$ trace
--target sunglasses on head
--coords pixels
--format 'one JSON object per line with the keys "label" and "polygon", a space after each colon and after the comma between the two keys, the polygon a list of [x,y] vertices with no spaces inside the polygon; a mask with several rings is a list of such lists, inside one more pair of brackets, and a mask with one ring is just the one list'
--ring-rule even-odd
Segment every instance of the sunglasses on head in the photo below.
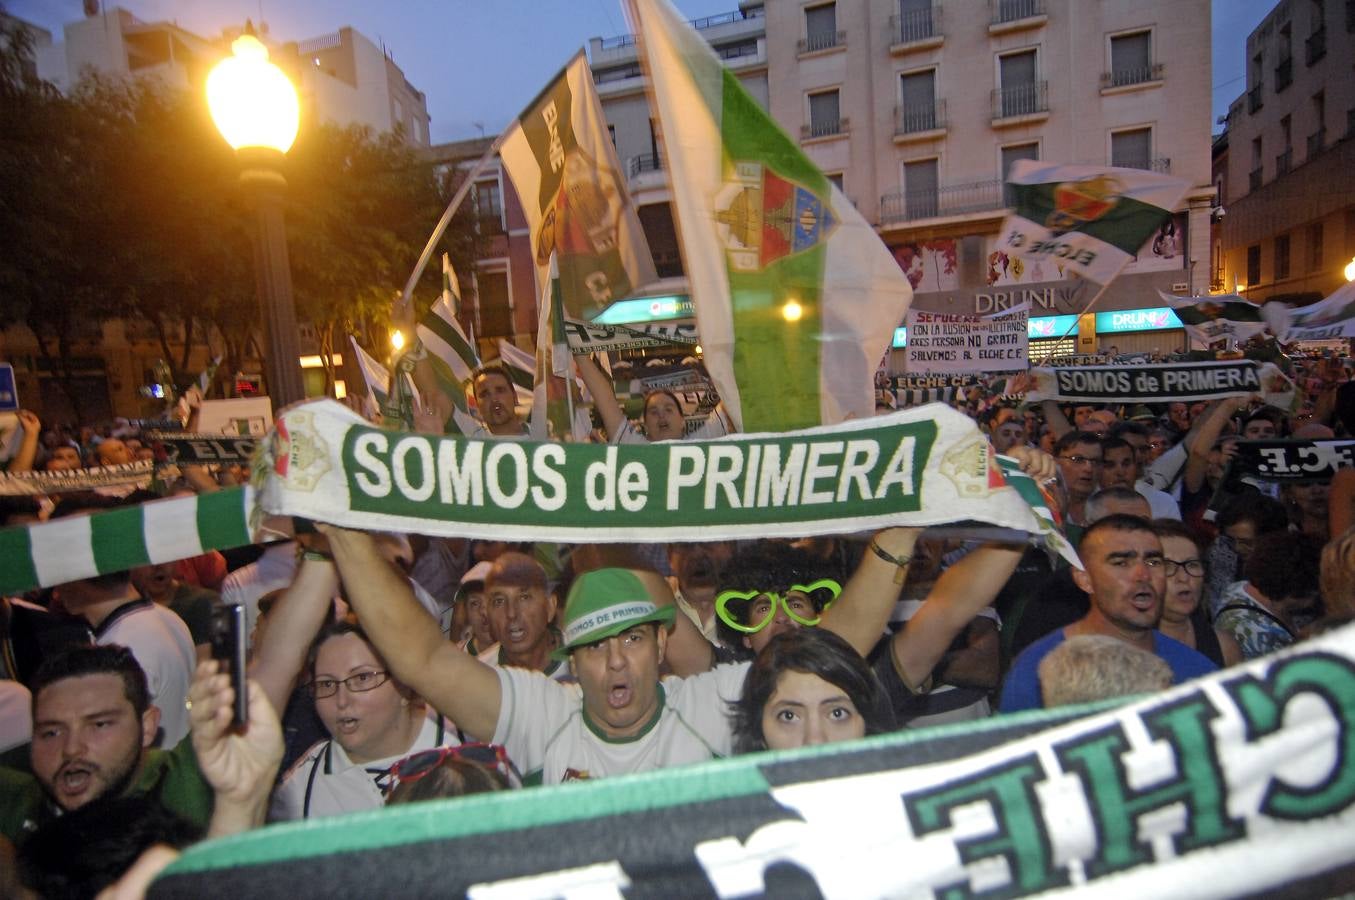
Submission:
{"label": "sunglasses on head", "polygon": [[520,788],[522,784],[520,775],[500,744],[468,743],[460,745],[437,747],[413,754],[397,762],[390,770],[394,785],[415,782],[432,772],[448,758],[464,760],[498,772],[514,788]]}
{"label": "sunglasses on head", "polygon": [[[788,617],[802,626],[813,627],[818,625],[823,615],[842,592],[839,582],[824,578],[805,585],[793,585],[783,594],[772,591],[753,590],[749,591],[727,590],[716,597],[716,611],[721,620],[737,631],[750,634],[760,631],[769,625],[775,618],[778,604],[784,610]],[[732,603],[746,603],[748,623],[741,622],[727,607]],[[819,610],[815,611],[815,599],[819,600]]]}

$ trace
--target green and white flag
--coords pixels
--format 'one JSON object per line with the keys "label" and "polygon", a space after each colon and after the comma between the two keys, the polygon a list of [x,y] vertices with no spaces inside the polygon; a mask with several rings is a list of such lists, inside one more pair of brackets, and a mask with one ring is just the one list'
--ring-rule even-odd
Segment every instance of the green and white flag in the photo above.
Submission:
{"label": "green and white flag", "polygon": [[1282,303],[1266,304],[1265,311],[1273,320],[1272,327],[1282,341],[1304,340],[1309,341],[1345,339],[1355,337],[1355,282],[1347,282],[1328,297],[1317,303],[1304,307],[1292,308]]}
{"label": "green and white flag", "polygon": [[1144,170],[1098,166],[1057,165],[1029,159],[1013,162],[1006,180],[1016,199],[1015,208],[1005,219],[995,249],[1033,261],[1053,262],[1104,285],[1113,279],[1182,200],[1189,185],[1188,181]]}
{"label": "green and white flag", "polygon": [[667,154],[675,211],[706,365],[731,418],[741,431],[780,431],[873,415],[873,376],[912,299],[910,284],[871,226],[721,63],[710,47],[666,0],[629,0],[632,23],[638,35]]}
{"label": "green and white flag", "polygon": [[517,400],[519,406],[530,406],[533,400],[533,392],[535,381],[536,361],[534,356],[518,347],[506,338],[498,339],[499,361],[508,372],[514,387]]}
{"label": "green and white flag", "polygon": [[613,302],[631,296],[640,287],[657,279],[653,262],[609,134],[584,53],[581,49],[561,72],[519,116],[501,145],[500,156],[522,203],[529,227],[539,291],[548,285],[551,254],[558,254],[563,301],[569,318],[590,320]]}
{"label": "green and white flag", "polygon": [[152,564],[176,561],[204,553],[251,544],[264,538],[264,530],[251,524],[250,518],[256,498],[253,487],[237,487],[206,494],[175,497],[79,516],[67,517],[39,524],[0,529],[0,592],[7,595]]}
{"label": "green and white flag", "polygon": [[1237,295],[1180,296],[1158,291],[1163,300],[1171,307],[1191,338],[1206,345],[1225,340],[1231,340],[1239,344],[1266,330],[1267,326],[1260,307]]}
{"label": "green and white flag", "polygon": [[477,430],[481,425],[470,411],[467,396],[475,371],[480,362],[474,343],[465,333],[456,317],[456,312],[460,304],[458,281],[447,254],[443,254],[443,293],[419,321],[416,329],[417,341],[412,351],[414,363],[411,374],[425,404],[437,402],[439,418],[443,418],[445,433],[468,434]]}
{"label": "green and white flag", "polygon": [[368,418],[374,420],[378,418],[383,407],[388,401],[390,386],[390,374],[386,367],[364,350],[357,341],[355,336],[350,335],[350,345],[367,390],[364,400],[364,406]]}
{"label": "green and white flag", "polygon": [[572,377],[572,359],[565,333],[557,265],[553,258],[550,269],[551,277],[538,309],[537,351],[529,432],[533,439],[581,442],[589,440],[591,422],[582,406],[578,388]]}

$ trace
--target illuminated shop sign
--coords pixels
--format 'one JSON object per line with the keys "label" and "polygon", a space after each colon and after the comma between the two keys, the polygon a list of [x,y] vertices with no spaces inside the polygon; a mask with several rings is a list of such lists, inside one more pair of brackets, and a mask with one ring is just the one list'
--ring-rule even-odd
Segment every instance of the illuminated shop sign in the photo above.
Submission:
{"label": "illuminated shop sign", "polygon": [[1103,334],[1183,328],[1182,323],[1173,311],[1167,307],[1101,312],[1096,313],[1096,333]]}

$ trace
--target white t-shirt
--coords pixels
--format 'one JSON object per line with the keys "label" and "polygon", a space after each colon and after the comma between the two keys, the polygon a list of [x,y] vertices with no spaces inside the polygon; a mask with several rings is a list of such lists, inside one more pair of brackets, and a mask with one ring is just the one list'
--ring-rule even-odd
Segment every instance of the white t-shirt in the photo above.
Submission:
{"label": "white t-shirt", "polygon": [[164,733],[160,746],[166,749],[172,748],[189,733],[189,718],[186,703],[193,672],[196,666],[196,650],[186,624],[177,614],[148,600],[134,600],[115,609],[95,630],[95,642],[99,645],[122,645],[129,649],[146,674],[151,700],[160,710],[160,723]]}
{"label": "white t-shirt", "polygon": [[31,695],[27,687],[16,681],[0,678],[0,753],[30,742],[32,734]]}
{"label": "white t-shirt", "polygon": [[390,769],[399,761],[416,752],[441,746],[457,745],[461,742],[450,724],[432,712],[425,720],[413,744],[402,753],[388,758],[355,764],[339,744],[331,740],[320,741],[307,750],[293,765],[273,794],[268,817],[269,821],[288,821],[329,816],[380,808],[384,805],[386,793],[391,786]]}
{"label": "white t-shirt", "polygon": [[[721,407],[717,407],[708,416],[703,424],[691,433],[684,436],[686,440],[710,439],[724,436],[733,432],[732,424],[723,412]],[[609,442],[615,444],[646,444],[651,442],[643,434],[638,431],[634,422],[624,418],[615,435],[610,437]]]}
{"label": "white t-shirt", "polygon": [[[548,669],[542,673],[554,680],[564,683],[570,683],[575,681],[567,661],[558,661],[552,660]],[[478,653],[477,658],[480,662],[497,669],[508,665],[501,657],[502,649],[501,644],[496,642],[486,649]]]}
{"label": "white t-shirt", "polygon": [[659,715],[649,728],[635,738],[618,740],[602,737],[583,711],[582,690],[578,684],[562,685],[540,674],[512,668],[500,668],[501,706],[493,741],[502,745],[529,783],[554,784],[569,780],[600,778],[664,768],[728,756],[732,748],[732,733],[726,705],[739,697],[750,662],[723,666],[686,679],[672,676],[661,679]]}

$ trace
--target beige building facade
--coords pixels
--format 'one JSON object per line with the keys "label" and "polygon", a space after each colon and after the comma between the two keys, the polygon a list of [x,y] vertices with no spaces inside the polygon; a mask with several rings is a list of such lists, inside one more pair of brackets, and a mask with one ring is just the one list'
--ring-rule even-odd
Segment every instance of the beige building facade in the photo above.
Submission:
{"label": "beige building facade", "polygon": [[1344,267],[1355,258],[1355,4],[1338,0],[1282,0],[1246,39],[1247,89],[1229,106],[1225,151],[1218,166],[1222,211],[1215,254],[1219,288],[1258,302],[1278,297],[1302,304],[1327,296],[1345,282]]}
{"label": "beige building facade", "polygon": [[[1080,312],[1099,287],[1047,266],[1029,266],[994,251],[995,238],[1007,208],[1002,174],[1017,159],[1151,169],[1185,179],[1191,186],[1178,211],[1096,303],[1099,311],[1161,308],[1158,290],[1199,294],[1209,289],[1209,219],[1214,193],[1210,175],[1210,5],[1208,0],[1155,0],[1127,3],[1110,0],[766,0],[694,24],[783,128],[873,223],[913,283],[917,308],[948,312],[990,312],[1030,299],[1035,317],[1065,316]],[[640,208],[665,201],[661,134],[655,134],[630,36],[590,42],[590,59],[620,158],[631,163],[631,184]],[[1186,339],[1180,328],[1155,328],[1097,337],[1095,317],[1088,314],[1069,335],[1069,343],[1081,333],[1083,351],[1114,343],[1122,351],[1181,349]],[[669,249],[649,228],[662,214],[642,216],[658,257]],[[623,88],[611,81],[624,66],[633,66]],[[1162,321],[1145,313],[1139,323]]]}

